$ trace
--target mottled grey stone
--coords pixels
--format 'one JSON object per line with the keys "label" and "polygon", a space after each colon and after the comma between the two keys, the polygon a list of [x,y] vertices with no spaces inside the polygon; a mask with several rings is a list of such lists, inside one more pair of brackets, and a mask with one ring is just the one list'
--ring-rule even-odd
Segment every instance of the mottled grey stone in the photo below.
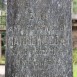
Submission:
{"label": "mottled grey stone", "polygon": [[71,20],[71,0],[6,0],[8,1],[7,4],[7,42],[6,61],[6,77],[73,77],[72,74],[72,46],[71,33],[72,29]]}

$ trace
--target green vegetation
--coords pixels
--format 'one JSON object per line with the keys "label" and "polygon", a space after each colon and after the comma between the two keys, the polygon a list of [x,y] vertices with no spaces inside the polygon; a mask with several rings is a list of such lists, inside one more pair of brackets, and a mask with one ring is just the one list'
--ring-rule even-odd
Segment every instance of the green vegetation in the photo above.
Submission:
{"label": "green vegetation", "polygon": [[2,10],[1,9],[0,21],[0,29],[6,29],[6,11]]}
{"label": "green vegetation", "polygon": [[0,23],[1,25],[5,25],[6,23],[6,17],[4,16],[0,16]]}
{"label": "green vegetation", "polygon": [[77,14],[77,0],[73,0],[73,13],[76,14]]}
{"label": "green vegetation", "polygon": [[6,32],[3,32],[1,33],[2,37],[1,35],[2,39],[1,43],[2,47],[1,46],[2,50],[1,48],[2,51],[2,55],[5,55],[5,51],[6,41],[5,43],[6,36]]}
{"label": "green vegetation", "polygon": [[75,64],[76,66],[77,62],[77,48],[76,48],[74,49],[73,50],[73,64]]}
{"label": "green vegetation", "polygon": [[6,43],[5,42],[6,32],[2,32],[1,35],[2,39],[1,42],[2,48],[1,46],[2,54],[2,55],[0,59],[0,64],[5,64],[5,45]]}
{"label": "green vegetation", "polygon": [[0,64],[5,64],[5,56],[2,56],[0,59]]}
{"label": "green vegetation", "polygon": [[7,29],[5,28],[6,24],[6,7],[5,0],[0,0],[0,29]]}
{"label": "green vegetation", "polygon": [[5,29],[6,23],[6,12],[5,11],[1,11],[0,22],[0,29]]}
{"label": "green vegetation", "polygon": [[73,77],[77,77],[77,65],[73,65]]}
{"label": "green vegetation", "polygon": [[0,9],[3,9],[4,11],[5,7],[4,0],[0,0]]}
{"label": "green vegetation", "polygon": [[[6,29],[6,4],[3,2],[6,0],[0,0],[0,30],[2,30]],[[2,39],[1,40],[1,46],[2,44],[1,49],[2,50],[1,53],[2,54],[0,58],[0,64],[5,64],[5,43],[6,45],[5,40],[6,32],[2,32],[1,35]]]}
{"label": "green vegetation", "polygon": [[76,48],[74,49],[73,50],[73,77],[77,77],[77,48]]}

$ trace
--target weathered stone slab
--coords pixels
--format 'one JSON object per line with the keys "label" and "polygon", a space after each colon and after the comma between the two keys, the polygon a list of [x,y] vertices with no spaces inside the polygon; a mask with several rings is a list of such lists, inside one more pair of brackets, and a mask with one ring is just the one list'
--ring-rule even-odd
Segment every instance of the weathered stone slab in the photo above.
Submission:
{"label": "weathered stone slab", "polygon": [[72,77],[72,51],[71,32],[72,29],[71,24],[71,0],[8,0],[7,9],[7,41],[6,62],[6,77]]}

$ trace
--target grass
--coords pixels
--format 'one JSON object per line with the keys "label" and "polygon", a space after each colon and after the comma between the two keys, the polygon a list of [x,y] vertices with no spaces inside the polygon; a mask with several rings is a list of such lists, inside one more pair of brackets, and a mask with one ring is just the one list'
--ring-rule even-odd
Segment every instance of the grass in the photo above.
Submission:
{"label": "grass", "polygon": [[73,77],[77,77],[77,65],[74,64],[73,67]]}
{"label": "grass", "polygon": [[6,16],[0,16],[0,25],[4,25],[5,27],[6,23]]}
{"label": "grass", "polygon": [[73,0],[73,11],[76,15],[77,13],[77,0]]}
{"label": "grass", "polygon": [[1,11],[0,20],[0,29],[5,29],[6,27],[6,11]]}
{"label": "grass", "polygon": [[74,48],[73,51],[73,77],[77,77],[77,48]]}
{"label": "grass", "polygon": [[5,64],[5,57],[3,55],[0,59],[0,64]]}
{"label": "grass", "polygon": [[74,48],[73,51],[73,64],[75,64],[76,66],[77,62],[77,48]]}

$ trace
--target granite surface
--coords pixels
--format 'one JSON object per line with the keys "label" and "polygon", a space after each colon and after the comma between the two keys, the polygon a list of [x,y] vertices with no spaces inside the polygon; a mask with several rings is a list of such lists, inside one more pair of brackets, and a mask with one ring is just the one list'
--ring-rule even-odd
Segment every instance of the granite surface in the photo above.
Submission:
{"label": "granite surface", "polygon": [[6,62],[6,73],[5,77],[73,77],[72,74],[72,46],[71,33],[72,29],[71,20],[71,0],[6,0],[8,1],[7,6],[7,41]]}

